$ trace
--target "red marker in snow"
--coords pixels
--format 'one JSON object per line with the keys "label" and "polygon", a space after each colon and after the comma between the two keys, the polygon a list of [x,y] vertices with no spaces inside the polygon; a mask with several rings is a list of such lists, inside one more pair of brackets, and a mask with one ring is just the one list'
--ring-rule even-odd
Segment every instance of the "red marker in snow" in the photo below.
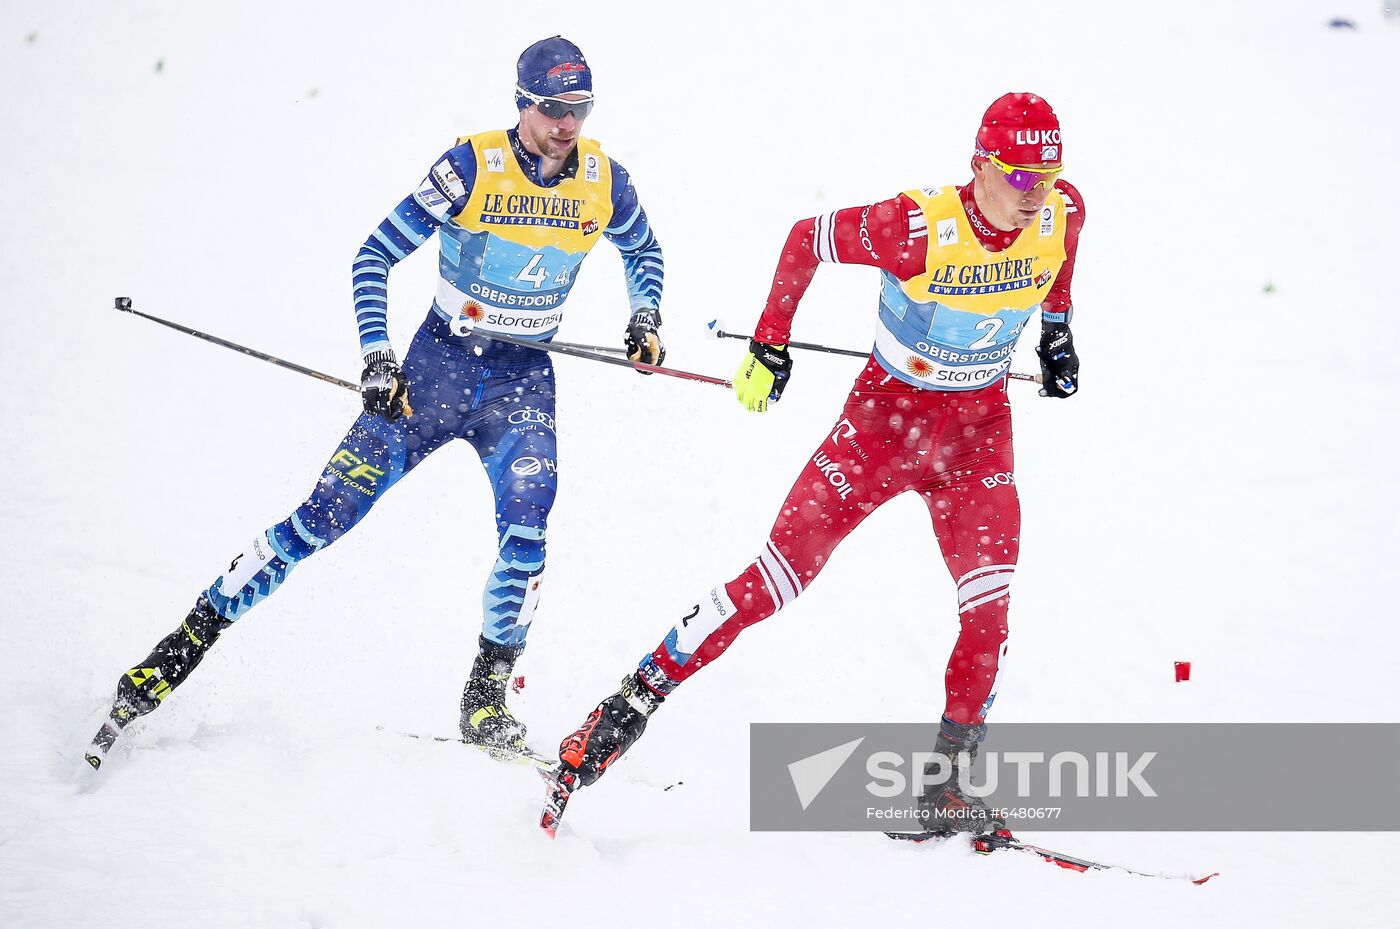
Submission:
{"label": "red marker in snow", "polygon": [[1174,661],[1175,681],[1178,682],[1189,681],[1191,669],[1191,662],[1187,661]]}

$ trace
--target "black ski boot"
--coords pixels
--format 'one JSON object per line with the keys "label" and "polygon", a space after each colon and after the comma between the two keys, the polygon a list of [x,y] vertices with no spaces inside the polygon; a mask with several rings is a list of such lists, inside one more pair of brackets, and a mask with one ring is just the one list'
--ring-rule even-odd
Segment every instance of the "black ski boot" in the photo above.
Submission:
{"label": "black ski boot", "polygon": [[590,714],[579,729],[564,739],[560,746],[560,765],[547,775],[548,793],[540,825],[551,837],[555,835],[565,807],[573,791],[596,782],[613,762],[624,754],[645,731],[648,718],[665,698],[642,683],[640,672],[634,672],[623,679],[620,691],[600,703]]}
{"label": "black ski boot", "polygon": [[[928,786],[918,802],[921,819],[928,833],[944,835],[961,832],[976,834],[993,833],[1007,828],[1004,819],[995,815],[981,798],[965,793],[959,783],[960,776],[969,776],[986,727],[959,724],[943,717],[934,751],[943,756],[942,763],[951,774],[944,783]],[[925,766],[925,775],[933,774],[940,762],[934,761]]]}
{"label": "black ski boot", "polygon": [[479,640],[479,652],[461,698],[459,728],[464,741],[487,749],[518,753],[528,751],[525,739],[526,727],[513,716],[505,703],[505,691],[514,665],[524,647],[495,645],[481,636]]}
{"label": "black ski boot", "polygon": [[94,769],[99,768],[103,759],[122,731],[130,722],[155,710],[168,695],[185,680],[230,623],[216,612],[206,597],[201,595],[181,626],[161,640],[143,662],[125,672],[118,682],[116,695],[107,720],[94,738],[85,758]]}

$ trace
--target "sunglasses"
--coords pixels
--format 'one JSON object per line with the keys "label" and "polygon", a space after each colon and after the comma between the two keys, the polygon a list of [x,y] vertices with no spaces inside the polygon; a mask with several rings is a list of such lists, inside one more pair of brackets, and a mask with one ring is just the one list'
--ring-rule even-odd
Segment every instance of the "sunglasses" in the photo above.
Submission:
{"label": "sunglasses", "polygon": [[541,96],[517,88],[517,94],[535,105],[540,113],[548,118],[557,120],[571,114],[578,120],[583,120],[590,114],[595,101],[590,93],[586,98],[575,100],[568,100],[557,97]]}
{"label": "sunglasses", "polygon": [[1050,169],[1034,169],[1006,164],[994,156],[984,151],[979,151],[978,154],[1003,173],[1008,183],[1015,189],[1024,193],[1053,186],[1057,178],[1063,171],[1063,166]]}

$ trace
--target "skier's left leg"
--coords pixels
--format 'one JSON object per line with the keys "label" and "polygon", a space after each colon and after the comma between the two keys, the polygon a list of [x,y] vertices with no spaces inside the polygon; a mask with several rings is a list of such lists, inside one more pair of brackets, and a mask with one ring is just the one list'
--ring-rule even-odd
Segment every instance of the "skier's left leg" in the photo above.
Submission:
{"label": "skier's left leg", "polygon": [[939,754],[945,780],[931,785],[919,802],[926,829],[936,832],[965,831],[982,832],[1005,828],[980,798],[964,794],[958,784],[959,768],[972,763],[986,728],[984,721],[993,701],[1005,656],[1010,588],[1019,553],[1020,507],[1014,480],[1011,421],[1002,386],[964,395],[952,403],[953,414],[939,444],[939,475],[921,489],[946,564],[957,585],[960,630],[945,672],[946,703],[934,751]]}
{"label": "skier's left leg", "polygon": [[483,618],[478,654],[463,692],[459,726],[465,740],[493,747],[524,748],[525,728],[505,706],[505,689],[516,660],[523,651],[539,598],[545,563],[545,536],[549,513],[556,495],[557,459],[553,370],[546,361],[534,368],[489,373],[483,382],[478,420],[467,436],[479,453],[495,495],[499,554],[490,571],[482,597]]}
{"label": "skier's left leg", "polygon": [[1020,508],[1016,489],[1009,408],[975,401],[970,396],[945,431],[941,476],[920,492],[932,516],[933,526],[945,563],[957,586],[960,630],[945,673],[945,718],[960,726],[981,726],[993,701],[1008,632],[1007,619],[1011,585],[1019,554]]}

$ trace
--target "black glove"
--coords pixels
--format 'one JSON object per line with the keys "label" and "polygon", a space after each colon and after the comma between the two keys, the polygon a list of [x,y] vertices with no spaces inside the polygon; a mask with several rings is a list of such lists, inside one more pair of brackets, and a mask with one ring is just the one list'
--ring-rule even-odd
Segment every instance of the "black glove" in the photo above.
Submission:
{"label": "black glove", "polygon": [[392,423],[402,416],[412,417],[412,411],[408,399],[408,384],[391,351],[378,351],[365,358],[366,365],[362,373],[361,391],[364,410],[368,413],[381,416]]}
{"label": "black glove", "polygon": [[1041,396],[1066,398],[1077,392],[1079,385],[1079,362],[1074,349],[1071,331],[1067,325],[1053,324],[1043,328],[1040,342],[1036,350],[1039,357],[1042,376],[1042,386],[1039,392]]}
{"label": "black glove", "polygon": [[629,321],[625,338],[625,344],[628,360],[653,365],[661,365],[665,357],[665,349],[658,332],[662,321],[659,309],[645,309],[634,312]]}

